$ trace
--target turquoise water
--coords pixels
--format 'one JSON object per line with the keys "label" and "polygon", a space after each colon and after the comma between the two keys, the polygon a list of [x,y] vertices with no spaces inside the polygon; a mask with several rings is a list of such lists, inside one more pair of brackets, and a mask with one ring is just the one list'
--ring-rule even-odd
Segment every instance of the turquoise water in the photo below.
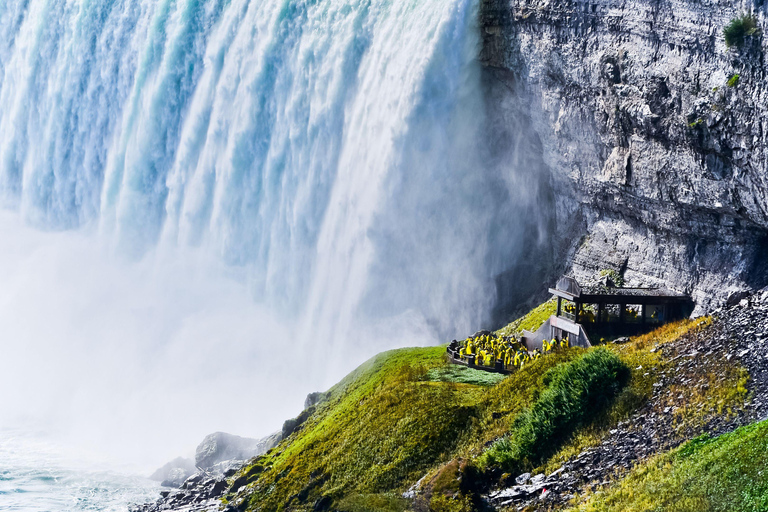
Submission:
{"label": "turquoise water", "polygon": [[155,500],[158,496],[159,486],[145,477],[127,472],[111,470],[100,464],[84,461],[67,455],[63,449],[51,443],[27,434],[0,431],[0,510],[7,512],[13,511],[34,512],[119,511],[127,511],[132,504]]}

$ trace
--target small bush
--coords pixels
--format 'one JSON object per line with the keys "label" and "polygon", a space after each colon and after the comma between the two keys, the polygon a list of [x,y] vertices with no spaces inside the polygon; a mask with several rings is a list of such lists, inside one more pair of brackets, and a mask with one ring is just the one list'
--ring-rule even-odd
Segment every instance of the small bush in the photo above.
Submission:
{"label": "small bush", "polygon": [[740,74],[735,74],[731,76],[731,77],[727,82],[727,86],[733,88],[731,87],[735,87],[738,83],[740,78]]}
{"label": "small bush", "polygon": [[571,362],[550,369],[544,377],[544,382],[548,386],[531,408],[518,416],[509,436],[497,441],[481,458],[480,465],[497,467],[512,472],[533,467],[555,452],[560,445],[568,439],[575,430],[588,423],[605,410],[629,380],[630,370],[616,355],[603,348],[598,348]]}
{"label": "small bush", "polygon": [[744,14],[731,20],[725,27],[723,31],[725,39],[726,46],[730,48],[736,46],[740,46],[743,44],[745,36],[750,36],[758,33],[757,20],[750,14]]}
{"label": "small bush", "polygon": [[623,276],[617,271],[612,269],[605,269],[600,271],[600,277],[609,277],[616,287],[623,287],[625,283]]}
{"label": "small bush", "polygon": [[368,512],[372,510],[383,512],[403,512],[407,507],[407,501],[401,497],[384,494],[354,494],[343,499],[337,506],[338,512]]}

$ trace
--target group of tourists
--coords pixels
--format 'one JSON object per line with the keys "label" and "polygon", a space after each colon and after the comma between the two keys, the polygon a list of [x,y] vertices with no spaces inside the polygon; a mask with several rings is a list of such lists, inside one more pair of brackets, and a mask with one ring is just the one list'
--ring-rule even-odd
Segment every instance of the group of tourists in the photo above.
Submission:
{"label": "group of tourists", "polygon": [[492,333],[488,333],[468,338],[460,342],[458,354],[461,359],[470,360],[474,359],[474,364],[478,366],[487,366],[496,367],[499,361],[503,369],[522,368],[525,364],[559,348],[569,348],[569,343],[567,337],[560,339],[542,340],[542,350],[536,349],[529,351],[521,339],[513,337],[506,337],[498,336]]}

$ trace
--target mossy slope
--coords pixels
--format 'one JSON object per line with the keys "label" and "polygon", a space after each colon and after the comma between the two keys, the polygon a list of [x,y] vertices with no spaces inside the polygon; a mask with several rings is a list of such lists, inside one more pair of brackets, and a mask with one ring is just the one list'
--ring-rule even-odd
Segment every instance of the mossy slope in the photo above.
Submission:
{"label": "mossy slope", "polygon": [[390,350],[375,357],[358,368],[330,390],[329,397],[299,429],[270,453],[261,457],[243,471],[250,484],[246,490],[249,510],[309,510],[320,499],[330,500],[337,507],[344,503],[356,503],[364,496],[395,503],[394,498],[429,471],[459,456],[472,457],[481,454],[486,444],[508,431],[516,415],[532,402],[543,385],[541,381],[547,370],[582,353],[578,348],[543,358],[496,384],[482,381],[472,385],[449,380],[431,381],[429,377],[450,375],[444,347]]}
{"label": "mossy slope", "polygon": [[728,511],[756,512],[768,510],[768,421],[763,421],[715,438],[699,437],[668,453],[657,457],[641,468],[636,470],[619,484],[606,492],[593,495],[589,501],[577,510],[585,512],[625,511],[629,512],[674,510],[679,512]]}
{"label": "mossy slope", "polygon": [[[419,503],[400,498],[403,492],[424,476],[426,483],[439,481],[446,468],[472,465],[494,442],[513,433],[517,420],[541,398],[549,383],[546,378],[547,371],[593,352],[578,348],[563,350],[543,357],[505,378],[449,365],[443,347],[392,350],[378,355],[356,369],[326,393],[327,400],[317,405],[309,419],[275,449],[252,462],[232,480],[248,483],[235,494],[229,493],[226,499],[241,510],[275,511],[330,510],[349,512],[360,510],[417,510]],[[629,382],[608,407],[580,423],[580,429],[557,443],[564,443],[540,464],[536,471],[551,471],[586,447],[600,444],[611,428],[649,401],[658,379],[669,367],[658,348],[706,327],[710,320],[678,322],[622,345],[610,345],[605,348],[619,358],[631,371]],[[436,492],[427,500],[430,510],[463,510],[471,505],[471,497],[452,488],[447,493]],[[529,316],[508,326],[510,330],[538,328],[537,322],[549,316],[550,303],[534,309]],[[435,489],[433,485],[425,492],[428,496]]]}

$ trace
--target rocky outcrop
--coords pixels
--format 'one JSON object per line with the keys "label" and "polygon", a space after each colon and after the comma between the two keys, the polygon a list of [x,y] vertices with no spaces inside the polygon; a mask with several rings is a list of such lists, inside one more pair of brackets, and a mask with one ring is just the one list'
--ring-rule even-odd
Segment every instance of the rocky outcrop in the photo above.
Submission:
{"label": "rocky outcrop", "polygon": [[[705,308],[722,302],[734,292],[765,286],[768,274],[768,145],[768,83],[765,58],[766,40],[760,33],[747,37],[739,48],[726,48],[723,36],[724,25],[744,12],[753,11],[760,27],[767,28],[762,5],[712,0],[660,0],[645,2],[626,0],[482,0],[480,17],[483,34],[481,57],[488,86],[492,129],[506,123],[527,134],[528,162],[542,162],[537,171],[548,178],[550,194],[536,193],[550,200],[539,208],[555,214],[544,237],[552,253],[551,275],[567,271],[586,281],[602,268],[622,271],[629,285],[666,285],[691,294]],[[543,248],[531,250],[540,261]]]}
{"label": "rocky outcrop", "polygon": [[277,445],[282,438],[281,432],[277,432],[260,439],[246,438],[222,432],[216,432],[205,437],[196,449],[195,460],[179,457],[161,467],[151,475],[150,479],[161,482],[164,487],[182,488],[190,482],[197,483],[223,477],[239,469],[245,461],[266,452]]}
{"label": "rocky outcrop", "polygon": [[282,438],[281,432],[277,432],[260,439],[246,438],[222,432],[216,432],[205,437],[196,449],[195,462],[181,457],[175,459],[156,471],[150,478],[163,481],[162,486],[177,488],[173,490],[161,490],[160,497],[156,502],[143,504],[132,508],[132,512],[157,512],[163,510],[172,510],[184,512],[192,512],[215,511],[221,508],[221,499],[225,492],[235,492],[245,484],[245,480],[231,480],[233,476],[244,466],[247,460],[267,452],[278,444]]}
{"label": "rocky outcrop", "polygon": [[280,433],[276,433],[261,439],[246,438],[222,432],[216,432],[205,437],[203,441],[198,445],[195,455],[195,463],[197,467],[206,470],[210,470],[223,463],[230,461],[243,461],[263,453],[278,444],[282,437]]}
{"label": "rocky outcrop", "polygon": [[149,479],[160,482],[163,487],[180,487],[186,479],[197,472],[194,461],[190,459],[182,457],[179,457],[169,462],[154,472]]}

